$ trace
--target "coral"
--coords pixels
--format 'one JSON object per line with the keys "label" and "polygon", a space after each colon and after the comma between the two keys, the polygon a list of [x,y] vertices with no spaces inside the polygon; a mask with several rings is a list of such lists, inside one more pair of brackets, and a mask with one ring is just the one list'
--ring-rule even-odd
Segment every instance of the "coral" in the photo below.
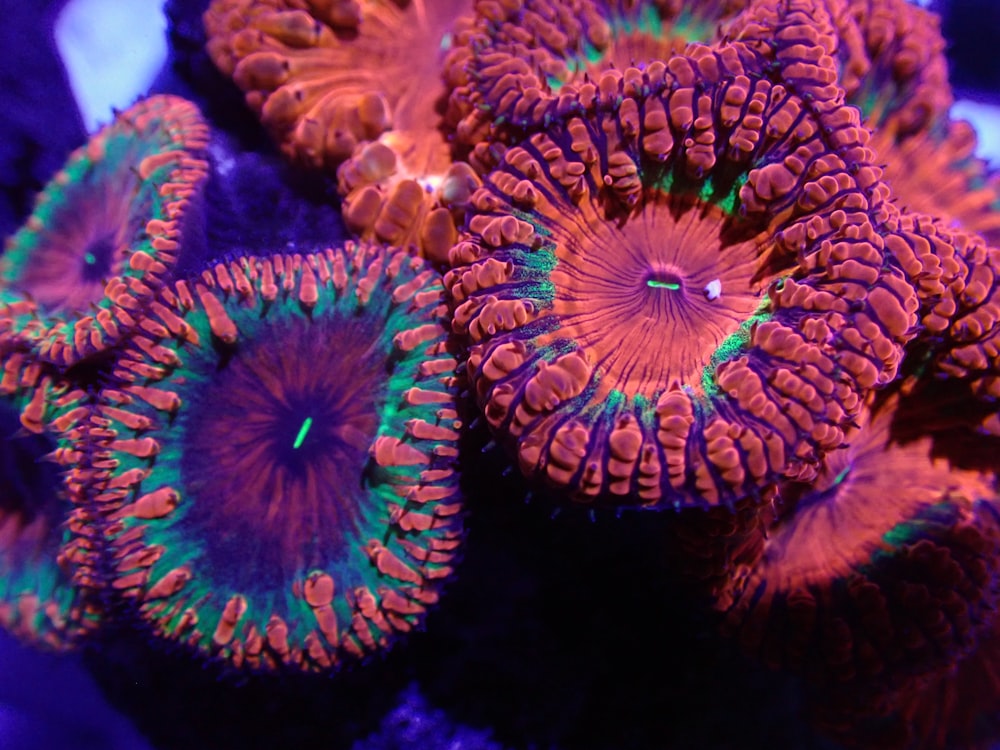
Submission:
{"label": "coral", "polygon": [[921,328],[910,353],[911,371],[928,370],[965,380],[984,405],[980,428],[995,435],[1000,429],[995,406],[1000,389],[996,375],[997,328],[996,271],[999,262],[987,239],[997,237],[997,178],[972,154],[976,138],[967,125],[946,118],[951,99],[937,18],[926,11],[898,1],[842,3],[819,0],[796,0],[787,4],[759,2],[736,20],[730,30],[741,42],[779,64],[780,76],[801,89],[803,74],[809,82],[809,93],[826,108],[839,100],[841,85],[849,101],[858,105],[875,132],[870,142],[877,163],[886,165],[883,178],[891,188],[896,202],[887,216],[886,250],[917,292]]}
{"label": "coral", "polygon": [[311,167],[338,171],[346,224],[361,237],[419,249],[423,255],[442,262],[455,238],[456,215],[467,192],[461,166],[452,166],[451,149],[439,125],[446,89],[440,73],[440,60],[449,50],[453,28],[463,25],[464,3],[380,0],[363,4],[274,0],[262,3],[245,0],[216,0],[204,14],[209,53],[220,70],[232,77],[286,154]]}
{"label": "coral", "polygon": [[560,96],[572,95],[586,81],[598,79],[606,70],[642,67],[656,60],[665,60],[682,51],[688,43],[718,41],[718,27],[747,4],[744,0],[714,0],[698,3],[684,3],[673,0],[514,0],[504,3],[478,2],[475,21],[457,37],[456,48],[445,61],[446,77],[455,83],[449,99],[448,119],[459,141],[473,147],[493,130],[512,129],[522,135],[545,126],[547,105]]}
{"label": "coral", "polygon": [[102,428],[94,468],[75,496],[82,508],[105,522],[113,568],[107,585],[127,598],[160,638],[181,643],[239,668],[322,670],[385,648],[394,635],[419,625],[452,569],[463,532],[455,466],[457,430],[455,363],[442,322],[442,289],[434,271],[400,252],[367,245],[349,246],[313,255],[239,259],[166,290],[154,310],[164,338],[139,337],[115,367],[122,388],[106,390],[90,417],[90,435]]}
{"label": "coral", "polygon": [[[972,130],[947,116],[952,97],[936,16],[898,0],[170,0],[175,60],[155,88],[199,92],[215,127],[212,135],[192,103],[157,95],[119,115],[56,175],[0,263],[0,627],[55,650],[84,643],[117,674],[149,726],[171,724],[156,744],[238,747],[303,739],[329,747],[440,739],[532,745],[742,746],[742,735],[779,738],[772,746],[819,746],[792,725],[805,718],[848,747],[981,746],[997,733],[1000,528],[997,464],[1000,417],[997,178],[975,154]],[[401,634],[426,626],[430,632],[382,661]],[[193,721],[174,718],[204,695]],[[491,730],[449,733],[451,721]],[[33,179],[42,160],[22,160]]]}
{"label": "coral", "polygon": [[878,695],[903,681],[936,673],[969,653],[996,606],[998,591],[995,580],[1000,561],[1000,507],[995,482],[996,462],[989,449],[948,451],[954,440],[935,433],[927,426],[935,407],[892,393],[875,400],[859,419],[857,428],[847,435],[847,446],[828,455],[821,476],[811,485],[788,483],[779,486],[779,519],[769,531],[763,557],[732,597],[734,602],[726,614],[727,626],[747,651],[770,665],[803,674],[815,683],[855,696]]}
{"label": "coral", "polygon": [[920,214],[902,214],[890,221],[894,231],[886,237],[886,248],[905,271],[917,291],[921,329],[909,355],[909,374],[915,378],[925,370],[967,385],[981,401],[978,429],[993,434],[1000,434],[1000,417],[997,413],[997,398],[1000,394],[1000,378],[998,374],[998,353],[1000,349],[1000,285],[997,280],[1000,267],[1000,251],[988,245],[980,236]]}
{"label": "coral", "polygon": [[358,144],[373,141],[389,129],[420,135],[408,143],[418,152],[404,157],[420,173],[442,172],[449,162],[445,140],[434,135],[438,115],[436,109],[444,91],[437,60],[447,47],[449,31],[462,6],[453,2],[426,3],[419,0],[404,3],[382,0],[362,4],[295,0],[252,2],[245,0],[215,0],[205,14],[209,54],[220,70],[232,77],[287,154],[310,166],[333,168],[352,155]]}
{"label": "coral", "polygon": [[917,299],[901,271],[886,262],[877,222],[887,215],[877,169],[870,167],[856,110],[833,107],[823,115],[741,62],[738,48],[698,48],[689,56],[605,76],[582,91],[562,128],[554,125],[507,152],[472,200],[468,235],[452,252],[453,269],[445,277],[454,309],[454,328],[469,340],[467,367],[474,391],[489,423],[516,454],[522,473],[566,489],[579,500],[663,506],[728,504],[759,491],[779,476],[809,477],[821,453],[838,447],[867,390],[894,379],[903,344],[915,334]]}
{"label": "coral", "polygon": [[70,529],[80,521],[68,496],[67,485],[55,456],[62,437],[61,433],[73,419],[74,394],[67,394],[61,383],[54,387],[47,376],[14,384],[5,378],[0,385],[0,512],[0,627],[26,641],[59,651],[78,645],[98,624],[102,613],[98,601],[77,577],[77,563],[84,551]]}
{"label": "coral", "polygon": [[846,747],[876,750],[902,750],[915,747],[937,750],[960,748],[967,750],[989,750],[994,747],[1000,724],[1000,637],[996,617],[979,635],[975,647],[952,664],[924,679],[908,681],[897,689],[886,692],[873,700],[868,697],[839,696],[837,701],[823,701],[812,708],[817,723]]}
{"label": "coral", "polygon": [[343,197],[343,211],[345,224],[362,239],[377,240],[403,247],[410,247],[439,266],[447,264],[448,252],[458,238],[458,227],[471,194],[482,182],[468,164],[462,161],[451,163],[443,174],[410,174],[401,168],[397,157],[399,137],[396,131],[379,141],[359,147],[354,156],[338,168],[338,186]]}
{"label": "coral", "polygon": [[[922,131],[945,118],[953,100],[945,55],[946,43],[940,31],[938,15],[905,0],[847,0],[847,15],[856,26],[865,55],[863,70],[852,71],[851,61],[858,67],[859,62],[840,52],[843,68],[840,83],[845,89],[848,103],[858,106],[864,114],[865,123],[874,128],[890,128],[900,140]],[[845,38],[849,33],[840,22],[839,34]]]}
{"label": "coral", "polygon": [[6,311],[4,336],[37,342],[43,359],[65,367],[113,345],[128,331],[135,328],[141,312],[165,277],[178,254],[186,207],[207,173],[207,163],[199,157],[207,144],[207,128],[194,104],[174,96],[158,95],[141,101],[122,113],[73,154],[36,200],[35,208],[24,227],[9,239],[0,262],[0,279]]}
{"label": "coral", "polygon": [[780,64],[781,75],[793,80],[801,77],[804,69],[826,70],[826,82],[842,89],[848,103],[860,107],[865,124],[873,128],[888,128],[900,140],[943,120],[952,101],[944,53],[945,45],[936,15],[903,0],[765,0],[753,3],[726,28],[727,37],[752,47],[759,54]]}
{"label": "coral", "polygon": [[679,509],[668,519],[662,545],[666,557],[702,602],[719,611],[726,611],[732,604],[733,592],[740,590],[744,581],[763,556],[768,530],[774,521],[773,502],[773,491],[769,491],[762,500],[748,498],[734,503],[732,507],[690,508]]}
{"label": "coral", "polygon": [[909,746],[920,744],[930,750],[943,750],[954,747],[982,750],[993,746],[1000,726],[1000,622],[995,616],[987,632],[980,635],[976,648],[949,669],[929,680],[927,684],[917,683],[909,685],[889,701],[892,719]]}
{"label": "coral", "polygon": [[878,156],[886,180],[903,209],[937,217],[947,224],[955,225],[968,232],[979,234],[994,247],[1000,240],[1000,178],[990,172],[986,163],[974,155],[978,137],[968,122],[950,120],[940,126],[898,141],[892,128],[875,129],[871,146]]}

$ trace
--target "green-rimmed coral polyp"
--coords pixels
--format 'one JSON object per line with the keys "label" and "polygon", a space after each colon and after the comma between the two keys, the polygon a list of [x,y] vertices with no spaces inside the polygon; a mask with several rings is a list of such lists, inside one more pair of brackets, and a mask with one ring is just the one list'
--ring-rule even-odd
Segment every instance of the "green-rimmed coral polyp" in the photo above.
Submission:
{"label": "green-rimmed coral polyp", "polygon": [[5,324],[0,337],[27,340],[37,347],[41,358],[58,366],[70,366],[90,354],[106,350],[133,330],[156,289],[165,281],[179,251],[188,208],[198,197],[208,170],[205,154],[209,130],[195,104],[175,96],[157,95],[137,102],[78,149],[38,196],[34,211],[20,231],[8,239],[0,264],[0,308]]}
{"label": "green-rimmed coral polyp", "polygon": [[439,275],[421,261],[397,250],[353,243],[315,255],[237,259],[168,288],[154,307],[159,330],[138,338],[123,356],[115,375],[123,386],[106,390],[91,419],[108,425],[102,451],[108,470],[95,476],[79,500],[108,523],[108,585],[124,597],[157,637],[184,644],[208,657],[257,671],[283,667],[317,672],[385,649],[397,634],[419,626],[455,565],[462,541],[463,507],[457,484],[458,388]]}

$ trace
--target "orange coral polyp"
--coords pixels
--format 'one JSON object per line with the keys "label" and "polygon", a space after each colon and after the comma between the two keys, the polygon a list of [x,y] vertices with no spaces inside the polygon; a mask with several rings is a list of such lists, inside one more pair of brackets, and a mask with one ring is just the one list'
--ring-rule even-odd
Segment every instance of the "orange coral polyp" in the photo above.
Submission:
{"label": "orange coral polyp", "polygon": [[[664,389],[678,389],[689,383],[700,391],[702,371],[726,339],[738,333],[741,324],[760,308],[768,279],[753,278],[764,237],[753,237],[725,242],[718,229],[727,221],[720,208],[656,192],[624,226],[618,226],[590,213],[596,206],[580,204],[581,215],[571,225],[556,225],[551,240],[556,243],[559,262],[550,277],[557,290],[551,313],[560,319],[559,334],[579,343],[599,365],[602,375],[594,396],[602,399],[615,390],[651,398]],[[616,248],[611,266],[599,248]],[[585,234],[580,231],[585,225],[591,229]],[[542,346],[546,337],[535,339]]]}
{"label": "orange coral polyp", "polygon": [[956,222],[963,230],[981,235],[993,245],[1000,243],[1000,177],[992,173],[985,161],[975,156],[977,137],[972,125],[964,121],[949,121],[940,127],[900,140],[892,128],[880,128],[874,132],[871,144],[883,163],[884,175],[902,207],[909,211],[915,211],[937,217],[946,222]]}
{"label": "orange coral polyp", "polygon": [[941,34],[939,16],[907,0],[848,0],[848,15],[856,25],[862,39],[868,59],[868,68],[854,86],[846,86],[848,102],[861,107],[867,124],[874,128],[889,127],[902,139],[925,130],[945,118],[953,100],[951,88],[948,81],[948,64],[945,56],[946,42]]}
{"label": "orange coral polyp", "polygon": [[723,23],[745,5],[745,0],[706,0],[698,3],[622,2],[615,0],[515,0],[503,4],[478,2],[476,20],[459,39],[460,48],[445,62],[451,78],[460,82],[449,98],[449,119],[459,141],[473,147],[480,139],[497,137],[509,129],[522,133],[544,128],[546,105],[560,97],[572,97],[580,86],[610,70],[641,66],[679,54],[688,43],[718,41]]}
{"label": "orange coral polyp", "polygon": [[886,248],[911,281],[917,293],[922,330],[912,345],[912,359],[938,376],[964,383],[979,400],[978,427],[984,432],[1000,436],[1000,304],[1000,249],[991,246],[980,236],[950,222],[917,213],[895,215],[890,224],[894,230],[886,235]]}
{"label": "orange coral polyp", "polygon": [[953,666],[926,679],[907,681],[876,704],[847,701],[846,705],[821,710],[822,721],[832,729],[831,733],[856,748],[870,748],[874,750],[901,750],[918,746],[927,750],[949,750],[956,748],[987,750],[993,746],[1000,726],[1000,620],[994,614],[974,649],[956,661]]}
{"label": "orange coral polyp", "polygon": [[831,100],[843,91],[848,103],[860,107],[866,125],[874,129],[887,126],[901,139],[941,123],[953,100],[948,80],[944,38],[940,34],[937,16],[905,0],[791,0],[787,2],[753,2],[727,27],[726,35],[752,47],[763,57],[777,62],[780,76],[803,93],[808,90],[820,100]]}
{"label": "orange coral polyp", "polygon": [[563,102],[550,105],[550,128],[509,149],[472,199],[467,236],[451,252],[454,268],[446,277],[454,311],[454,329],[469,339],[468,372],[487,421],[516,454],[522,471],[586,501],[645,505],[730,504],[761,491],[779,476],[809,477],[823,452],[837,447],[868,391],[895,378],[904,343],[914,337],[918,299],[904,273],[887,261],[879,226],[890,214],[855,110],[824,105],[822,112],[743,63],[743,47],[693,47],[692,55],[604,76],[585,86],[563,116]]}
{"label": "orange coral polyp", "polygon": [[947,449],[951,436],[939,436],[924,427],[932,410],[920,404],[923,392],[908,400],[893,392],[863,413],[843,448],[830,454],[817,481],[810,486],[787,483],[779,487],[779,502],[785,504],[782,516],[769,532],[763,556],[744,583],[735,580],[723,602],[734,601],[727,614],[727,625],[747,651],[773,667],[785,668],[836,689],[881,691],[905,674],[908,678],[940,672],[973,648],[980,630],[991,620],[999,593],[993,583],[1000,559],[1000,501],[995,486],[995,459],[981,467],[963,468],[972,456]]}
{"label": "orange coral polyp", "polygon": [[357,3],[272,0],[257,4],[244,0],[216,0],[205,14],[209,54],[222,71],[232,76],[286,155],[307,166],[337,172],[347,226],[359,237],[409,248],[441,265],[457,235],[456,226],[469,189],[459,199],[435,190],[436,184],[457,181],[464,165],[452,163],[451,147],[440,126],[447,90],[438,66],[449,50],[452,28],[463,23],[462,14],[467,10],[459,0],[397,2],[390,0]]}
{"label": "orange coral polyp", "polygon": [[255,3],[244,0],[215,0],[203,18],[209,38],[207,49],[218,68],[232,77],[287,155],[310,167],[332,169],[351,156],[358,145],[373,140],[390,128],[405,131],[433,131],[440,117],[436,108],[445,91],[437,68],[449,32],[462,7],[448,2],[427,3],[421,0],[401,4],[388,0],[358,4],[280,0]]}

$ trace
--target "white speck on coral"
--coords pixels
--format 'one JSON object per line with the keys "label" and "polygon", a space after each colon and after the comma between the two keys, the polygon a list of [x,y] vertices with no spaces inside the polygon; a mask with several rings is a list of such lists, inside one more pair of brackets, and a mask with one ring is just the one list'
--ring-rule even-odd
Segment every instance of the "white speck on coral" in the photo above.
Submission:
{"label": "white speck on coral", "polygon": [[704,292],[708,300],[712,301],[721,296],[721,281],[718,279],[714,279],[707,284],[704,288]]}

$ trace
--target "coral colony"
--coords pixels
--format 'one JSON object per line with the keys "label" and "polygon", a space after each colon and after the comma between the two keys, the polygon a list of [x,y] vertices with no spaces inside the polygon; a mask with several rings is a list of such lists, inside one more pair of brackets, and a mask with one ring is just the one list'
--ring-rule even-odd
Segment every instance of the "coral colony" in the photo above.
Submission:
{"label": "coral colony", "polygon": [[212,129],[192,102],[162,94],[137,102],[68,158],[0,259],[0,390],[4,423],[0,519],[0,625],[28,642],[51,649],[77,648],[112,620],[235,675],[328,673],[386,650],[424,622],[457,576],[477,498],[462,477],[462,438],[471,423],[485,424],[523,479],[552,503],[674,517],[662,553],[700,594],[706,619],[751,659],[809,684],[815,726],[849,747],[986,747],[1000,707],[1000,452],[1000,183],[973,154],[975,133],[947,114],[952,100],[936,17],[901,0],[399,0],[213,0],[203,16],[208,57],[239,91],[293,170],[324,174],[339,190],[338,209],[353,238],[310,253],[265,246],[191,262],[192,247],[204,242],[202,201],[216,167],[207,151]]}

